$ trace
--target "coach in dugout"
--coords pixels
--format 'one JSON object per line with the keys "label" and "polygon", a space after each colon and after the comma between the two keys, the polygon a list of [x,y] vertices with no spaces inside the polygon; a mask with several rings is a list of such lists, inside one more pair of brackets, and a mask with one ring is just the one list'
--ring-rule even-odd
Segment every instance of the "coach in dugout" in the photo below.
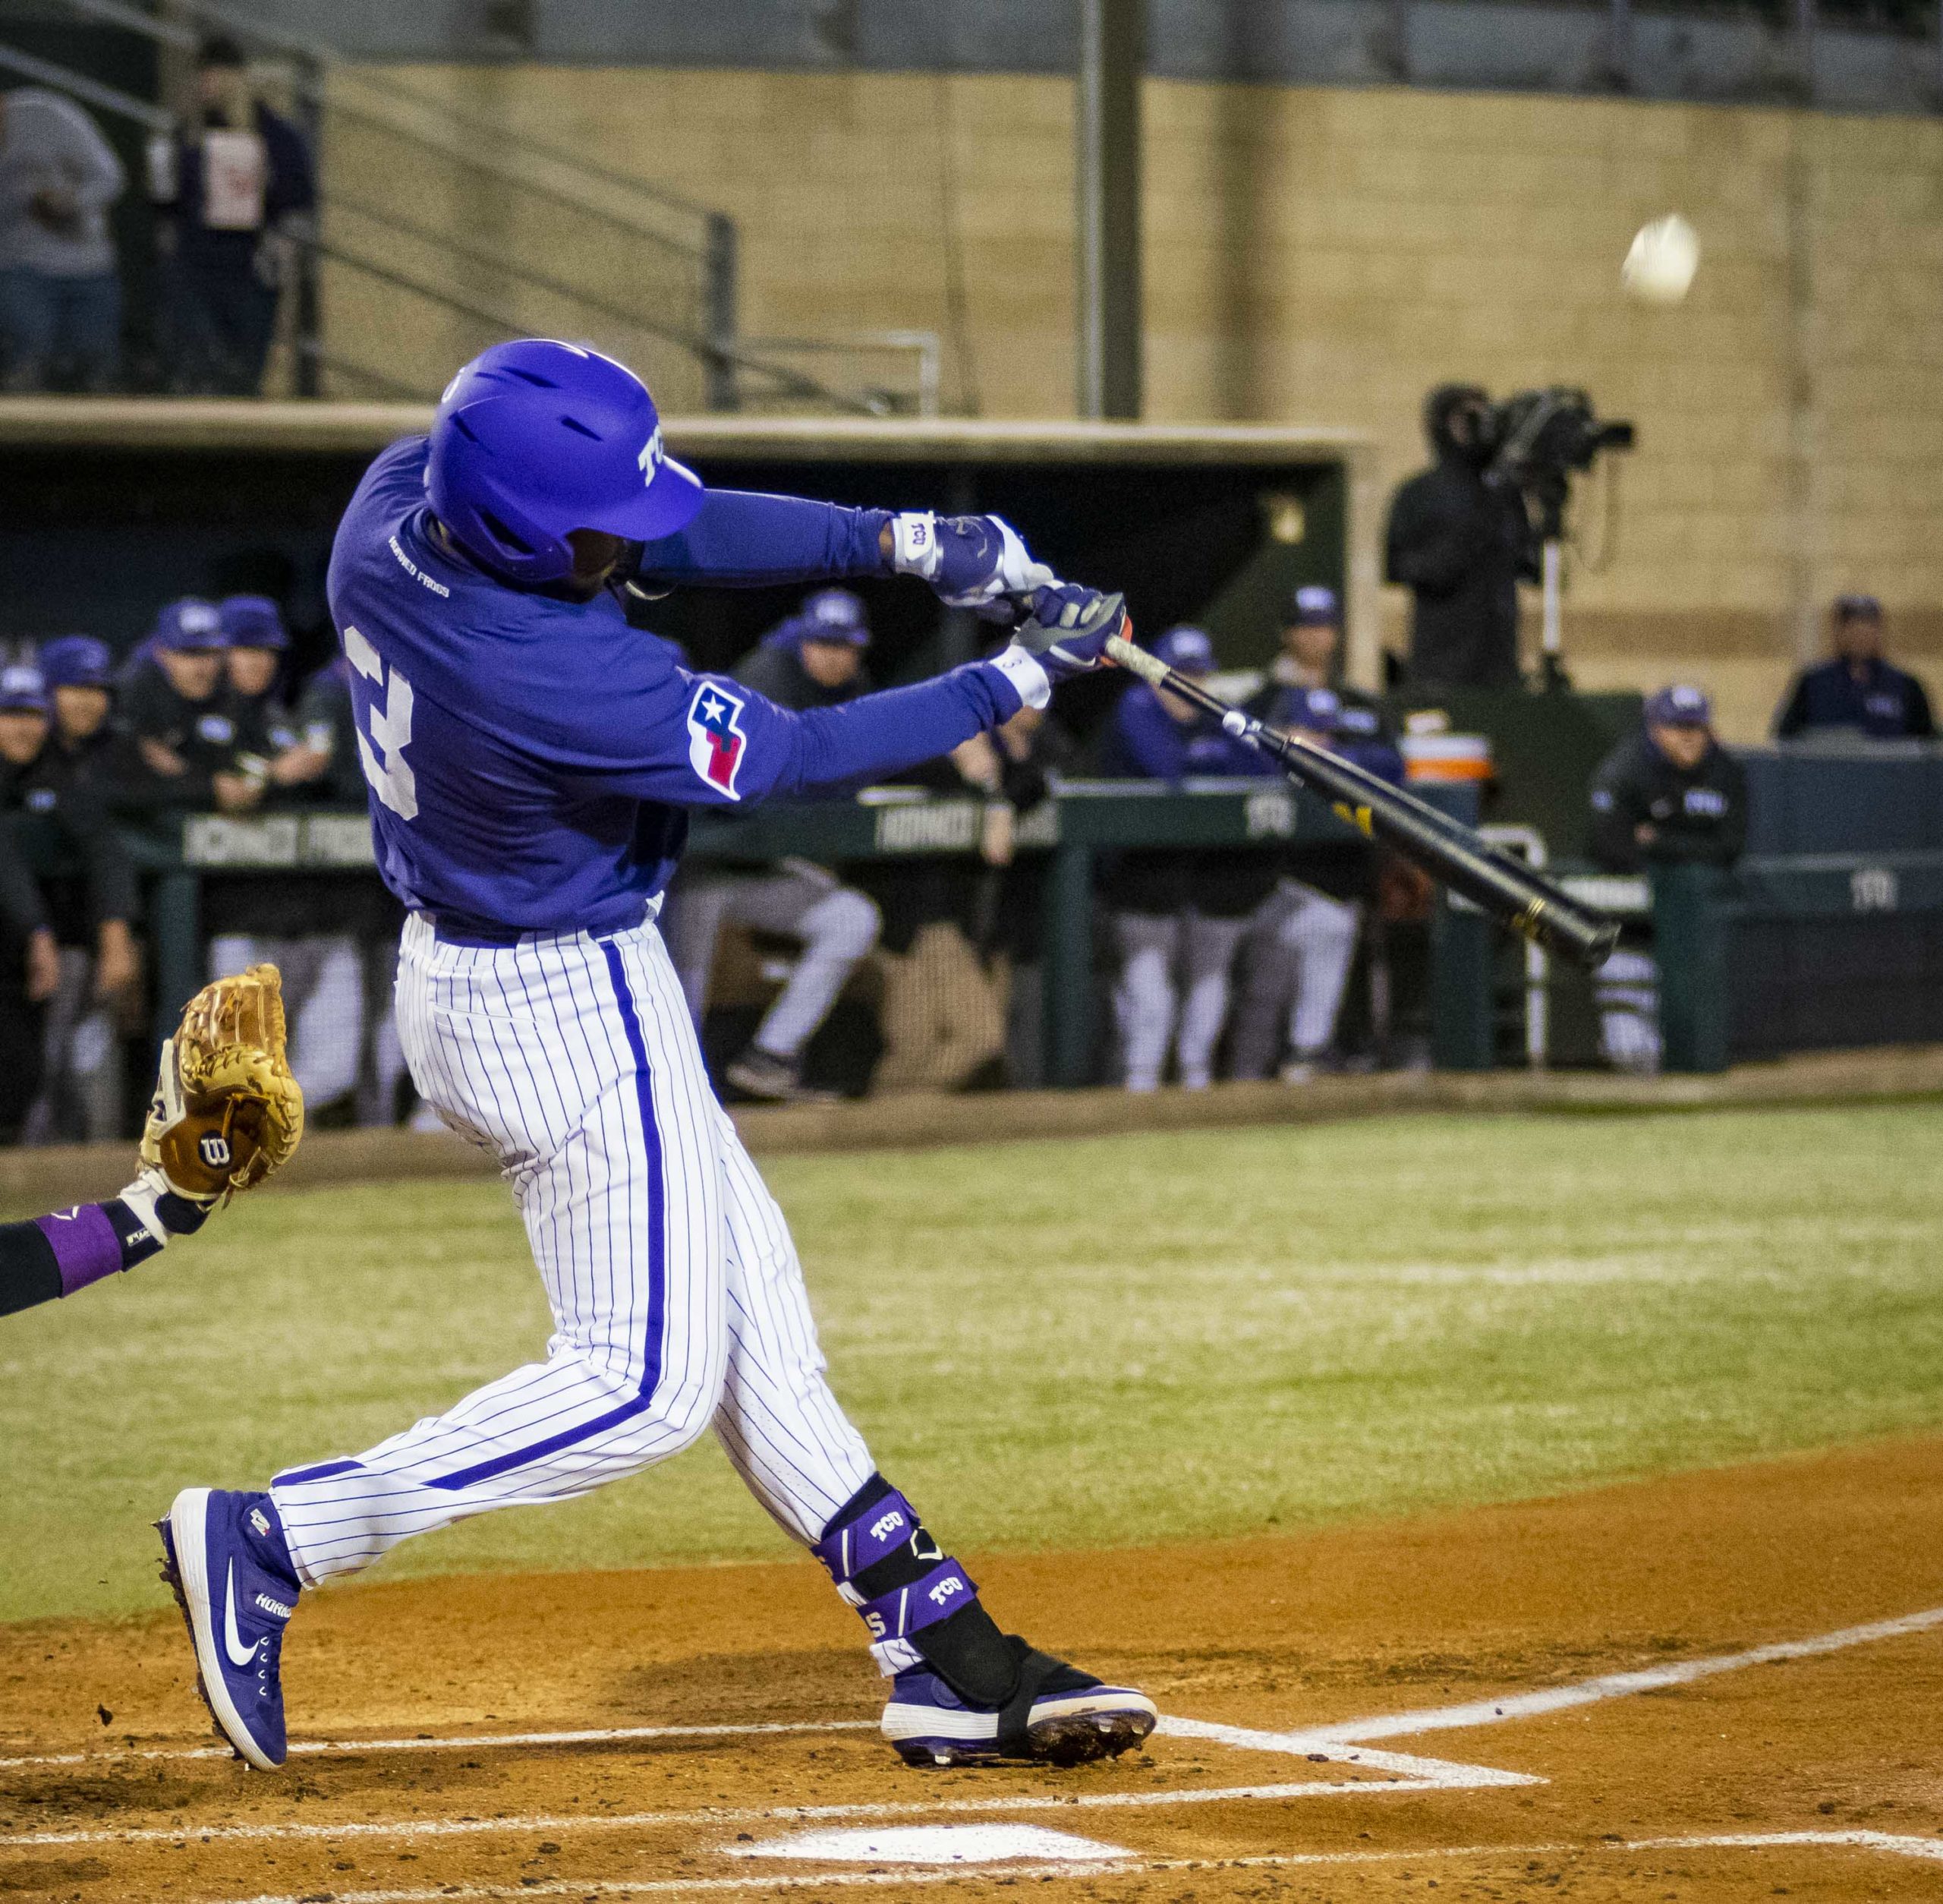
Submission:
{"label": "coach in dugout", "polygon": [[[1714,736],[1708,697],[1697,686],[1676,685],[1662,688],[1647,699],[1642,727],[1619,744],[1597,770],[1591,783],[1590,856],[1607,871],[1632,873],[1660,865],[1686,864],[1730,868],[1743,852],[1748,828],[1745,773]],[[1661,1055],[1656,962],[1646,944],[1629,935],[1596,973],[1595,985],[1604,1055],[1617,1067],[1644,1075],[1658,1072]]]}
{"label": "coach in dugout", "polygon": [[1875,739],[1934,739],[1936,731],[1928,695],[1921,680],[1886,661],[1883,652],[1883,613],[1875,596],[1851,594],[1837,598],[1830,616],[1834,657],[1799,674],[1775,717],[1775,737],[1785,740],[1816,733],[1844,733]]}
{"label": "coach in dugout", "polygon": [[[701,1026],[720,928],[731,922],[798,941],[802,948],[788,980],[761,1023],[749,1046],[725,1068],[726,1081],[746,1097],[767,1102],[813,1101],[824,1095],[805,1087],[801,1076],[803,1050],[828,1014],[855,966],[876,945],[882,923],[877,906],[823,867],[792,859],[778,864],[720,862],[684,872],[672,897],[671,949],[691,1012]],[[817,592],[769,634],[735,671],[734,678],[777,705],[796,711],[833,707],[871,692],[872,684],[864,659],[871,633],[863,602],[849,591],[832,587]]]}

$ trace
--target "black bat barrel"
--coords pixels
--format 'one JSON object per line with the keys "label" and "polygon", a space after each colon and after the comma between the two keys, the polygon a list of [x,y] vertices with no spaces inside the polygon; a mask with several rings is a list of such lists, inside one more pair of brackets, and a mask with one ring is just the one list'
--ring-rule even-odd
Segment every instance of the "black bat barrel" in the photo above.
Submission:
{"label": "black bat barrel", "polygon": [[1108,642],[1109,656],[1143,679],[1205,709],[1276,759],[1295,783],[1323,798],[1367,834],[1384,841],[1491,916],[1547,949],[1589,968],[1603,963],[1619,937],[1617,922],[1574,900],[1556,884],[1486,842],[1478,833],[1344,758],[1277,733],[1244,716],[1203,686],[1123,638]]}

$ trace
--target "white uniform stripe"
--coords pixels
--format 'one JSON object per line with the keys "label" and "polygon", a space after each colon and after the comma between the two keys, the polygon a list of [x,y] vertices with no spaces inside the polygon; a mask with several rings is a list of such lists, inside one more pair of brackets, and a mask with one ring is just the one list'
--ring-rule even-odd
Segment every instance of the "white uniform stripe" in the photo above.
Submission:
{"label": "white uniform stripe", "polygon": [[[770,1514],[796,1539],[809,1543],[873,1472],[868,1452],[828,1390],[797,1259],[784,1222],[713,1098],[675,973],[651,924],[603,942],[570,935],[502,947],[452,947],[415,919],[406,928],[397,984],[399,1035],[414,1081],[441,1112],[492,1145],[518,1203],[556,1320],[546,1360],[516,1370],[368,1451],[343,1472],[273,1486],[298,1570],[309,1584],[363,1567],[408,1536],[498,1506],[569,1498],[679,1452],[713,1421],[730,1457]],[[650,1146],[660,1147],[664,1273],[657,1379],[642,1406],[641,1386],[650,1362]],[[612,944],[647,1063],[640,1083],[606,944]]]}

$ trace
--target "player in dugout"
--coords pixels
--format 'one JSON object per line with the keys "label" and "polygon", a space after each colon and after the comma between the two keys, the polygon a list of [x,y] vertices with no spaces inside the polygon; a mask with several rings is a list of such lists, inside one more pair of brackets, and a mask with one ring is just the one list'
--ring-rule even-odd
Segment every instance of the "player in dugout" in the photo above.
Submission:
{"label": "player in dugout", "polygon": [[[1207,1089],[1229,1007],[1230,968],[1249,922],[1275,883],[1276,865],[1267,855],[1145,849],[1119,855],[1101,881],[1121,963],[1114,1000],[1127,1090],[1145,1093],[1159,1088],[1171,1049],[1183,1087]],[[1277,771],[1265,755],[1223,730],[1218,720],[1167,690],[1135,682],[1116,702],[1101,760],[1109,775],[1177,784],[1191,777],[1259,777]],[[1183,626],[1165,632],[1153,645],[1156,656],[1185,675],[1205,679],[1215,670],[1214,645],[1203,629]]]}
{"label": "player in dugout", "polygon": [[200,598],[184,597],[168,604],[159,613],[150,635],[124,670],[118,714],[163,800],[178,808],[234,812],[253,809],[261,800],[263,781],[250,773],[238,742],[237,721],[228,705],[224,651],[227,645],[217,605]]}
{"label": "player in dugout", "polygon": [[[1678,683],[1661,689],[1646,699],[1642,726],[1619,744],[1596,771],[1590,785],[1590,855],[1601,868],[1617,872],[1637,872],[1658,865],[1693,864],[1728,868],[1740,857],[1748,830],[1745,771],[1715,737],[1710,700],[1698,686]],[[1642,1075],[1657,1073],[1663,1051],[1658,1019],[1658,967],[1648,941],[1630,928],[1595,976],[1603,1053],[1614,1067]]]}
{"label": "player in dugout", "polygon": [[[826,1095],[803,1086],[802,1051],[825,1020],[852,972],[877,943],[882,922],[876,903],[822,866],[794,859],[781,862],[716,863],[685,872],[675,892],[671,948],[697,1026],[702,1023],[719,930],[731,922],[798,941],[801,948],[788,979],[757,1028],[748,1046],[725,1068],[726,1081],[745,1096],[763,1102],[817,1101]],[[764,638],[734,670],[734,678],[778,706],[797,711],[838,707],[872,691],[864,657],[871,634],[864,604],[852,591],[833,587],[817,591]]]}
{"label": "player in dugout", "polygon": [[39,705],[21,694],[0,719],[0,801],[27,850],[71,871],[56,871],[37,880],[58,972],[46,1002],[39,1088],[20,1134],[30,1145],[62,1140],[103,1141],[120,1134],[123,1115],[121,1020],[134,1001],[141,972],[133,935],[140,905],[136,870],[111,820],[112,786],[95,767],[109,696],[100,682],[109,662],[105,645],[82,635],[49,641],[43,651]]}
{"label": "player in dugout", "polygon": [[1776,714],[1774,730],[1777,739],[1790,740],[1816,734],[1844,733],[1875,739],[1934,739],[1936,732],[1929,697],[1921,680],[1885,659],[1882,605],[1875,596],[1850,593],[1836,599],[1830,617],[1834,657],[1799,673]]}
{"label": "player in dugout", "polygon": [[[1290,1085],[1308,1082],[1329,1055],[1356,952],[1362,907],[1372,895],[1378,851],[1367,842],[1346,840],[1294,843],[1279,856],[1279,879],[1249,923],[1230,1038],[1231,1076],[1239,1080],[1264,1080],[1274,1072]],[[1245,705],[1249,714],[1282,733],[1299,734],[1400,785],[1404,772],[1389,723],[1376,698],[1338,681],[1343,631],[1340,599],[1334,588],[1313,584],[1296,590],[1269,679]]]}

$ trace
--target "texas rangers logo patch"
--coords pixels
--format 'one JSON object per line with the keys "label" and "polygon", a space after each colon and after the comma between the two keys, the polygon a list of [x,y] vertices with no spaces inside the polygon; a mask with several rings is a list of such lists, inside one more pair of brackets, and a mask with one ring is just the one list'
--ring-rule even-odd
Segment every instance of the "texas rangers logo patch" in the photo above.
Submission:
{"label": "texas rangers logo patch", "polygon": [[742,698],[710,681],[701,683],[687,715],[691,763],[706,784],[731,799],[739,799],[736,781],[747,739],[738,719],[746,705]]}

